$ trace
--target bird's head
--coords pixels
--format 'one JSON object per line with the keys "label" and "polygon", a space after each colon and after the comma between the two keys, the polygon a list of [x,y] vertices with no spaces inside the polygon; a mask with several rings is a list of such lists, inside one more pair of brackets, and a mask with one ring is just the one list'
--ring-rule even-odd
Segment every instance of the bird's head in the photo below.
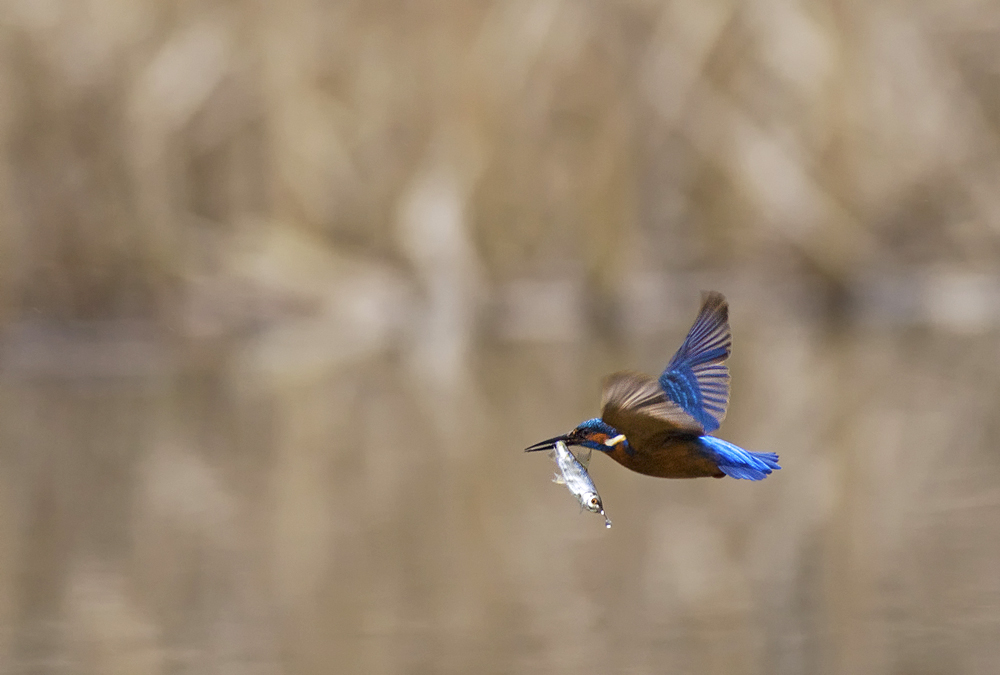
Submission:
{"label": "bird's head", "polygon": [[539,442],[525,449],[525,452],[553,449],[557,441],[562,441],[569,445],[577,445],[604,452],[610,452],[621,443],[626,450],[631,449],[625,436],[599,418],[594,418],[585,421],[568,433]]}

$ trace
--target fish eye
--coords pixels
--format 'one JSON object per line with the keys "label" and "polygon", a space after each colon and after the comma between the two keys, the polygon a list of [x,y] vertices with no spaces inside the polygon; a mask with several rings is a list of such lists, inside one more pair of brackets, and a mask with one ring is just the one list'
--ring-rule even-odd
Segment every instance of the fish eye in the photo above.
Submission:
{"label": "fish eye", "polygon": [[591,507],[595,508],[595,509],[599,507],[600,503],[599,499],[595,496],[596,497],[591,497],[589,503]]}

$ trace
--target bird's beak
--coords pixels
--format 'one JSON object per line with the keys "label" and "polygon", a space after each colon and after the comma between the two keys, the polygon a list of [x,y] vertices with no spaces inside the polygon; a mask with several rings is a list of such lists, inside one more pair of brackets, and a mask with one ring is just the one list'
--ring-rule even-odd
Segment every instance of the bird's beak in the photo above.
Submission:
{"label": "bird's beak", "polygon": [[553,449],[557,441],[563,441],[568,445],[575,444],[570,439],[568,434],[562,435],[545,440],[532,445],[525,449],[525,452],[530,452]]}

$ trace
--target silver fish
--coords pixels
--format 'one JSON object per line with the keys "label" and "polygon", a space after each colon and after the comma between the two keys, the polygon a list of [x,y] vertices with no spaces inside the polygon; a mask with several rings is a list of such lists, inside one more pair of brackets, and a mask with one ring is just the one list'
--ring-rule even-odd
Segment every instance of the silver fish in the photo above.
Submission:
{"label": "silver fish", "polygon": [[[571,452],[563,441],[556,441],[554,449],[549,454],[554,457],[559,470],[552,482],[559,484],[565,484],[569,490],[578,500],[582,507],[594,513],[600,513],[606,520],[605,528],[610,528],[612,523],[605,513],[602,502],[595,485],[588,473],[585,465]],[[588,455],[584,461],[590,460]]]}

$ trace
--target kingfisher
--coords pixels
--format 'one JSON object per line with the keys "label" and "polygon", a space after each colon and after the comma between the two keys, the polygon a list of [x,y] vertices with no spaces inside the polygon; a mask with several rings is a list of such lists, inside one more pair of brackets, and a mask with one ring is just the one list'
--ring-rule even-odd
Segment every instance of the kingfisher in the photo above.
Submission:
{"label": "kingfisher", "polygon": [[525,452],[553,449],[557,441],[588,448],[582,461],[586,466],[591,450],[598,450],[627,468],[645,475],[667,478],[728,477],[758,481],[780,468],[777,453],[748,451],[710,434],[718,429],[727,412],[730,393],[730,376],[725,362],[730,355],[732,340],[728,317],[728,304],[721,292],[704,293],[700,312],[682,344],[658,378],[632,371],[616,372],[606,378],[603,388],[601,416],[583,422],[570,432],[532,445]]}

